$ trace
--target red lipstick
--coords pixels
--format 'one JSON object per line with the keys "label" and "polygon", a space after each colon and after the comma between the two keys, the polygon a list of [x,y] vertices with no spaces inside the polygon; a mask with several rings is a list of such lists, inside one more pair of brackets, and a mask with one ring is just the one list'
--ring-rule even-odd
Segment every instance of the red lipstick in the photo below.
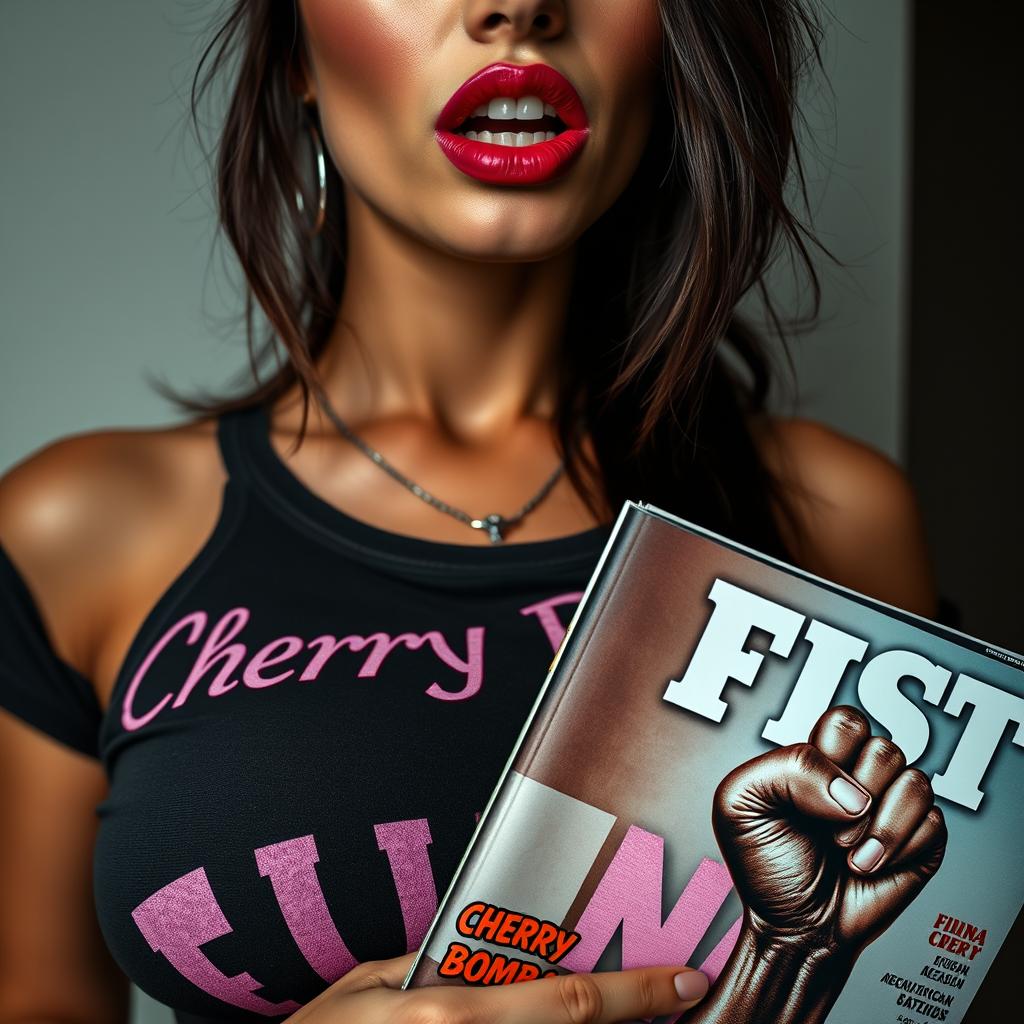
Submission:
{"label": "red lipstick", "polygon": [[[435,137],[444,155],[461,171],[488,184],[525,185],[548,181],[563,172],[583,147],[589,134],[589,124],[581,99],[568,79],[548,65],[539,63],[523,66],[496,62],[480,70],[458,88],[441,111],[435,124]],[[499,119],[474,114],[478,108],[502,97],[517,101],[534,96],[544,104],[543,117],[517,118],[508,114]],[[456,130],[467,125],[479,126],[484,137],[508,133],[510,137],[556,133],[553,138],[514,145],[470,138]]]}

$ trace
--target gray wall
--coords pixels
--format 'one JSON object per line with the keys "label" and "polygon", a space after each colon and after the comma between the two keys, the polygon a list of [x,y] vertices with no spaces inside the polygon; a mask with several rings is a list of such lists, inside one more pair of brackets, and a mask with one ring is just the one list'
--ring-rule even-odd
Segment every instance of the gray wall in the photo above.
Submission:
{"label": "gray wall", "polygon": [[100,426],[161,423],[172,420],[171,411],[146,388],[144,372],[158,373],[181,385],[222,379],[239,363],[239,349],[218,338],[205,315],[223,316],[232,300],[223,274],[206,279],[212,235],[211,204],[199,155],[186,134],[184,92],[196,52],[195,32],[214,5],[176,0],[31,0],[3,0],[4,29],[0,34],[0,139],[0,297],[4,372],[0,381],[0,466],[8,465],[40,445],[62,435]]}
{"label": "gray wall", "polygon": [[[186,133],[184,92],[198,51],[197,31],[218,5],[207,0],[4,0],[0,54],[0,308],[4,309],[0,385],[0,469],[54,438],[95,427],[171,423],[175,415],[144,384],[147,371],[182,386],[222,382],[243,363],[239,334],[217,325],[234,307],[230,279],[210,257],[213,228],[201,159]],[[826,321],[795,347],[802,395],[796,408],[901,457],[904,342],[905,185],[907,4],[901,0],[830,0],[837,17],[830,26],[825,58],[835,92],[834,116],[828,95],[808,95],[808,110],[819,154],[808,156],[815,221],[825,244],[851,266],[842,273],[823,265]],[[151,1024],[170,1017],[139,993],[135,1021]],[[792,309],[799,298],[781,282]]]}
{"label": "gray wall", "polygon": [[[904,372],[906,337],[905,281],[907,274],[907,179],[910,117],[908,88],[909,8],[902,0],[828,0],[823,61],[829,82],[816,78],[805,86],[801,103],[806,122],[802,145],[810,197],[810,216],[820,242],[842,263],[841,267],[813,249],[823,291],[820,320],[814,329],[797,337],[792,344],[799,388],[795,406],[779,406],[821,421],[876,446],[901,462],[904,454]],[[795,313],[809,309],[809,289],[794,283],[785,263],[769,276],[786,308]]]}

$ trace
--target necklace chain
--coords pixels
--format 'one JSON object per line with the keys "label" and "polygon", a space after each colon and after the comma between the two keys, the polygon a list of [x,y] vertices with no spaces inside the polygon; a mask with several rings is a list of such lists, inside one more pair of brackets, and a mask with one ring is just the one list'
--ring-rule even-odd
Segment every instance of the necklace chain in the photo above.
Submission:
{"label": "necklace chain", "polygon": [[560,461],[557,467],[537,493],[512,516],[503,516],[494,512],[482,518],[474,518],[465,512],[437,498],[403,474],[386,460],[382,454],[367,443],[348,427],[334,409],[321,389],[317,396],[323,410],[342,436],[346,438],[381,468],[415,495],[427,503],[477,530],[487,530],[492,545],[505,541],[504,532],[517,524],[544,499],[565,469],[564,459]]}

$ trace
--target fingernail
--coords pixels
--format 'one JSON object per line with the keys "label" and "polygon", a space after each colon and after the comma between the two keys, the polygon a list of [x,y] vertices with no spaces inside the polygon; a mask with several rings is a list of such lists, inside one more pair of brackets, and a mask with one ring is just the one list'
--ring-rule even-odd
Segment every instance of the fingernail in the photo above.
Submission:
{"label": "fingernail", "polygon": [[878,863],[884,852],[884,846],[875,838],[868,838],[851,857],[851,863],[858,869],[866,872],[872,870]]}
{"label": "fingernail", "polygon": [[851,814],[859,814],[866,808],[871,796],[864,790],[841,777],[837,777],[829,786],[829,792],[832,798],[846,811]]}
{"label": "fingernail", "polygon": [[687,1002],[702,998],[707,993],[709,986],[709,978],[698,970],[675,974],[673,979],[675,987],[680,999]]}

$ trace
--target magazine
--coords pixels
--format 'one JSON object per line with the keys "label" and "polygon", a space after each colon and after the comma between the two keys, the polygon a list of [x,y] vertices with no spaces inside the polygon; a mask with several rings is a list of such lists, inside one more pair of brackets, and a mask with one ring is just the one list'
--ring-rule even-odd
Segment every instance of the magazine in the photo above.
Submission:
{"label": "magazine", "polygon": [[712,989],[686,1022],[809,1024],[919,1024],[960,1021],[1022,905],[1024,658],[858,594],[729,541],[646,503],[626,501],[522,732],[404,984],[506,984],[555,974],[689,963],[712,978]]}

